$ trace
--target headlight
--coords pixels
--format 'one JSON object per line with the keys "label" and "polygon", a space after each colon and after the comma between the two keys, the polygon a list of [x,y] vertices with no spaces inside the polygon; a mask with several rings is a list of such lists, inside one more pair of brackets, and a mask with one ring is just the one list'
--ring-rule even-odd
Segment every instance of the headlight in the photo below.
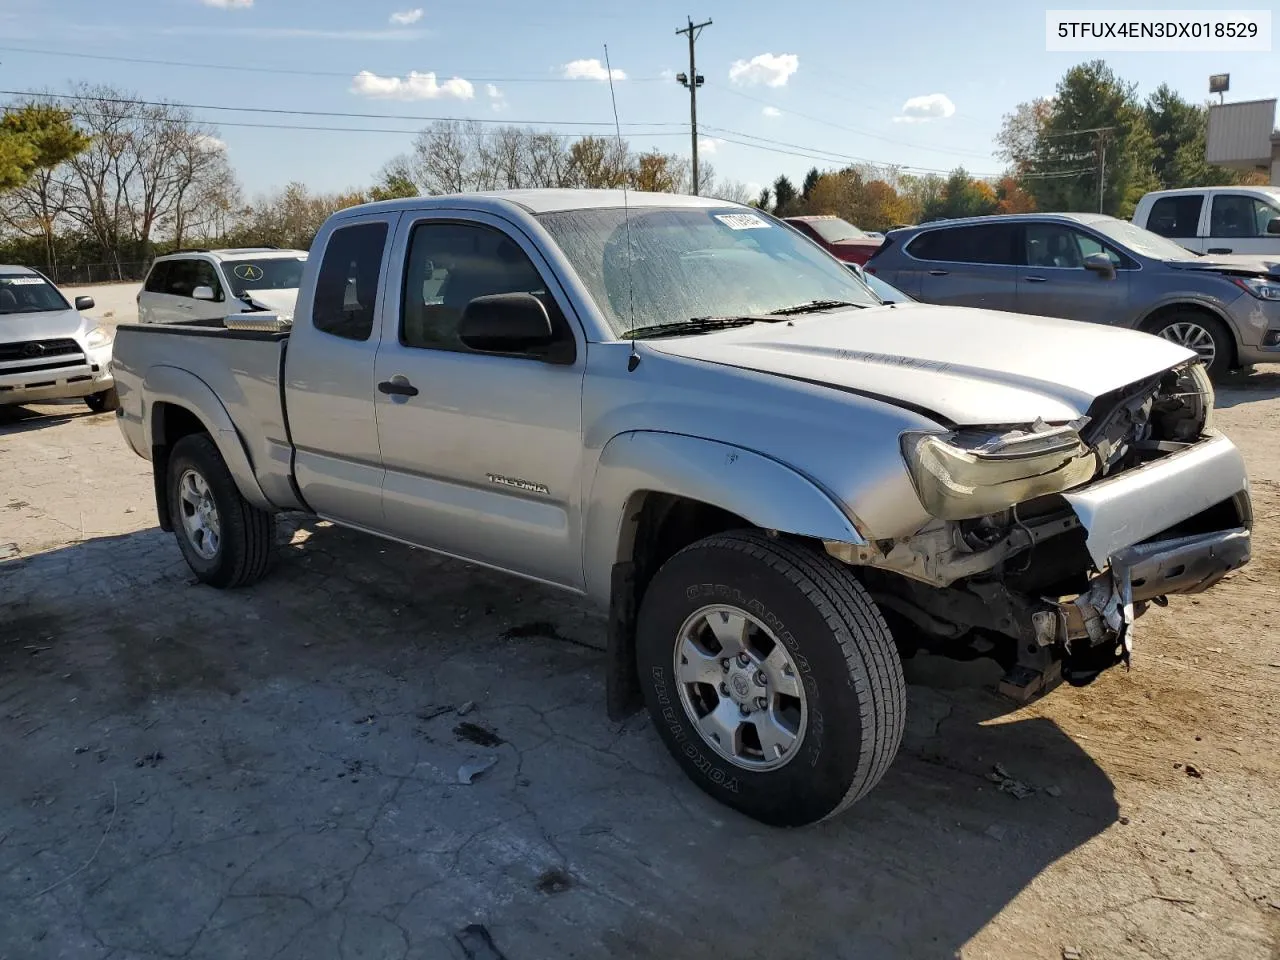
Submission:
{"label": "headlight", "polygon": [[1232,282],[1257,298],[1267,300],[1280,300],[1280,282],[1275,281],[1264,278],[1242,277],[1231,277]]}
{"label": "headlight", "polygon": [[87,347],[92,349],[102,347],[110,344],[113,340],[113,333],[103,326],[97,326],[88,332],[85,337],[85,343]]}
{"label": "headlight", "polygon": [[935,517],[951,520],[974,518],[999,512],[1026,500],[1066,490],[1091,480],[1098,468],[1097,459],[1072,426],[1026,430],[994,431],[968,429],[947,434],[907,433],[902,438],[903,453],[917,491],[926,510]]}
{"label": "headlight", "polygon": [[1214,421],[1215,391],[1207,370],[1201,361],[1190,364],[1188,370],[1195,389],[1200,394],[1203,407],[1204,419],[1202,432],[1206,432],[1214,428]]}

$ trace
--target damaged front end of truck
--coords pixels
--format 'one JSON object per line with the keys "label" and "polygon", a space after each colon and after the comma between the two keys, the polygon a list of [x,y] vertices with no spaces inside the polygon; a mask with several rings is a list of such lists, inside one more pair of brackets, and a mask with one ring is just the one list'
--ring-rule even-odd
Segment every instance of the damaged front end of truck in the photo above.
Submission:
{"label": "damaged front end of truck", "polygon": [[934,520],[908,537],[857,544],[828,542],[825,549],[836,558],[856,566],[906,654],[917,648],[960,659],[991,655],[1007,669],[1000,690],[1015,699],[1027,701],[1064,681],[1083,686],[1117,663],[1128,663],[1134,640],[1134,623],[1152,603],[1165,604],[1169,595],[1199,593],[1249,561],[1252,512],[1243,461],[1235,447],[1212,428],[1213,389],[1202,366],[1195,361],[1099,397],[1076,422],[905,434],[901,444],[917,495]]}

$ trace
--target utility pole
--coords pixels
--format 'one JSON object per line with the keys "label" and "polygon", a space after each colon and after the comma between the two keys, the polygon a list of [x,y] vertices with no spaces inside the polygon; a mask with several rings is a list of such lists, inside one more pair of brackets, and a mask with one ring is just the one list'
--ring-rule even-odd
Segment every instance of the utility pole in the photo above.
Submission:
{"label": "utility pole", "polygon": [[1106,136],[1111,128],[1102,128],[1097,131],[1098,141],[1099,163],[1098,198],[1098,211],[1101,215],[1104,211],[1104,196],[1106,161]]}
{"label": "utility pole", "polygon": [[713,23],[711,19],[695,25],[689,16],[686,28],[678,29],[675,35],[687,35],[689,50],[689,74],[679,73],[675,79],[690,90],[692,171],[692,191],[695,196],[699,193],[698,138],[697,126],[696,95],[697,88],[703,84],[705,78],[696,72],[695,41],[703,29]]}

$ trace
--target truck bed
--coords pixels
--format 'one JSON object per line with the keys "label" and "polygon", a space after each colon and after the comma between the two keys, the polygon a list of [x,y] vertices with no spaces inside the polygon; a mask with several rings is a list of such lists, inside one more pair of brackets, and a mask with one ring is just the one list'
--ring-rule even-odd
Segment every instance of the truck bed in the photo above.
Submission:
{"label": "truck bed", "polygon": [[124,324],[117,328],[112,364],[121,401],[119,416],[123,432],[135,451],[149,459],[155,431],[163,429],[164,403],[175,402],[189,408],[195,401],[198,414],[211,432],[234,431],[269,502],[284,509],[296,502],[289,480],[290,448],[282,394],[282,374],[289,333],[226,329],[219,320],[167,324]]}

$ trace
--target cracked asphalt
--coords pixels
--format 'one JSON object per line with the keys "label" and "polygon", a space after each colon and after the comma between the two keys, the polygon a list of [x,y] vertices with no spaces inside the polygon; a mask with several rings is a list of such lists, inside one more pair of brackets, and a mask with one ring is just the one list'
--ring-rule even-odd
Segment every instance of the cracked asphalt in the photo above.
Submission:
{"label": "cracked asphalt", "polygon": [[[0,960],[227,958],[677,958],[699,956],[795,958],[1060,958],[1069,946],[1086,958],[1280,958],[1280,624],[1272,607],[1280,516],[1280,373],[1260,372],[1221,393],[1219,419],[1249,458],[1258,520],[1254,563],[1202,598],[1179,598],[1141,621],[1134,667],[1017,710],[988,691],[992,665],[919,658],[909,664],[911,716],[904,749],[880,787],[843,817],[812,829],[772,831],[713,803],[681,775],[642,714],[616,725],[603,714],[603,621],[566,595],[305,519],[282,525],[280,559],[270,579],[248,591],[220,592],[193,583],[171,537],[155,529],[148,466],[126,451],[111,415],[93,416],[76,403],[0,411],[0,688]],[[1032,791],[1018,797],[994,766]],[[465,785],[458,774],[492,763]]]}

